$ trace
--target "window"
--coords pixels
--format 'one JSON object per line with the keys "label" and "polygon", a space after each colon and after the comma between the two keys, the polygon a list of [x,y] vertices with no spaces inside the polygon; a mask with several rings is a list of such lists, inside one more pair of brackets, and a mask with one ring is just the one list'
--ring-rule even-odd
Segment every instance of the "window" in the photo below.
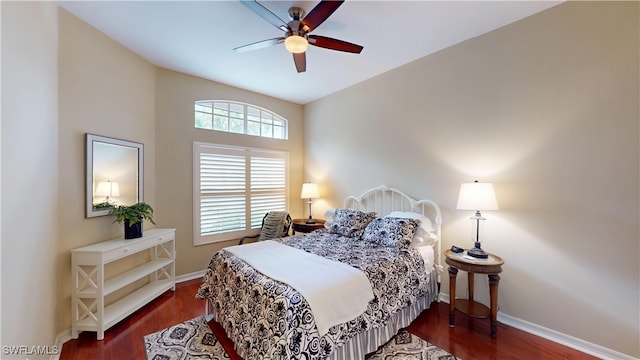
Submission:
{"label": "window", "polygon": [[216,100],[203,100],[195,102],[195,127],[205,129],[242,134],[272,138],[279,139],[288,139],[288,124],[287,120],[265,109],[244,103]]}
{"label": "window", "polygon": [[263,217],[268,211],[285,211],[288,207],[288,152],[251,148],[234,147],[196,142],[194,146],[194,245],[199,245],[239,238],[243,236],[255,234],[255,229],[260,228]]}

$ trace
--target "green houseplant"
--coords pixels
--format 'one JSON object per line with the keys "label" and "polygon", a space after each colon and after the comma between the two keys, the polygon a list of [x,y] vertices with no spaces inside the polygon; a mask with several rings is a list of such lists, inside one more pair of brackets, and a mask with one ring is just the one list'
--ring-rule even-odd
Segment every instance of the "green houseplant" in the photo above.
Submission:
{"label": "green houseplant", "polygon": [[130,239],[142,237],[142,221],[147,220],[154,224],[153,217],[153,209],[148,203],[140,202],[135,204],[127,206],[128,205],[116,205],[111,208],[110,214],[115,216],[114,222],[120,223],[124,223],[124,227],[125,239]]}

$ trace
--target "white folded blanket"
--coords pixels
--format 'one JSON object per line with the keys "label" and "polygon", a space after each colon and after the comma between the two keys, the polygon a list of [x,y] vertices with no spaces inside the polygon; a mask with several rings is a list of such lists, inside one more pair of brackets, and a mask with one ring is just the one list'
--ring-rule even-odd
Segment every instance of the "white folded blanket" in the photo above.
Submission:
{"label": "white folded blanket", "polygon": [[366,311],[368,304],[374,297],[370,282],[363,272],[349,265],[321,257],[271,240],[228,247],[224,249],[245,261],[258,271],[274,279],[287,284],[298,291],[307,301],[311,308],[320,336],[325,335],[332,326],[352,320]]}

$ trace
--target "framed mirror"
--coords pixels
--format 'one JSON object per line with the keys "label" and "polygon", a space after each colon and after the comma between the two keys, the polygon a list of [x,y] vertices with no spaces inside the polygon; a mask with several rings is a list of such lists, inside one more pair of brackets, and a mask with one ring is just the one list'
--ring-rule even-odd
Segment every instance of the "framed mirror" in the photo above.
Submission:
{"label": "framed mirror", "polygon": [[143,200],[143,144],[134,142],[86,133],[86,185],[86,218],[108,215],[111,207],[115,205],[132,205]]}

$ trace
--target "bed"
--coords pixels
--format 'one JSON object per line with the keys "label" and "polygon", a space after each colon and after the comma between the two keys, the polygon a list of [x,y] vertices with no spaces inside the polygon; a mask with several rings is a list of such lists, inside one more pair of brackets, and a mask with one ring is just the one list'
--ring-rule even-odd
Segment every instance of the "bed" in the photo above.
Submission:
{"label": "bed", "polygon": [[[399,190],[382,185],[357,196],[346,197],[343,208],[335,209],[335,218],[328,219],[327,227],[310,233],[222,249],[212,257],[196,297],[206,300],[206,313],[212,315],[234,343],[237,352],[244,360],[283,359],[361,359],[388,341],[402,328],[407,326],[438,297],[441,271],[441,214],[438,205],[430,200],[416,200]],[[331,271],[340,272],[343,268],[354,276],[336,275],[335,282]],[[323,275],[315,278],[307,278],[307,273]],[[284,270],[270,269],[286,263]],[[368,290],[361,288],[363,276]],[[296,279],[282,280],[282,276],[292,276]],[[261,256],[251,257],[252,252]],[[326,266],[311,270],[315,266]]]}

